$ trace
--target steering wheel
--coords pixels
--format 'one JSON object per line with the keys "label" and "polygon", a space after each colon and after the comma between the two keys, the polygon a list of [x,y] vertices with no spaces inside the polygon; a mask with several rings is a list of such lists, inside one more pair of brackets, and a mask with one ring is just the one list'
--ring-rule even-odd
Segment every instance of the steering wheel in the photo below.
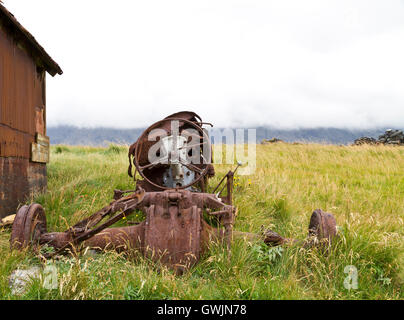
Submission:
{"label": "steering wheel", "polygon": [[[166,165],[175,164],[180,164],[185,167],[194,172],[196,178],[188,184],[174,187],[176,189],[185,189],[199,182],[208,172],[211,159],[211,145],[209,137],[206,131],[200,126],[195,123],[195,122],[180,118],[166,118],[155,123],[145,130],[139,138],[135,149],[133,162],[138,172],[147,182],[156,187],[165,190],[174,188],[161,185],[151,180],[151,179],[144,170],[151,169],[160,164]],[[174,150],[167,150],[169,154],[164,157],[152,162],[148,159],[149,164],[141,165],[140,159],[142,155],[142,148],[144,145],[149,146],[150,141],[147,136],[155,129],[162,129],[171,134],[165,137],[172,137],[171,125],[174,120],[189,125],[182,132],[186,131],[190,127],[194,129],[198,132],[197,136],[199,143],[188,146],[189,145],[182,146]],[[188,149],[204,145],[207,144],[206,149],[200,148],[200,155],[199,159],[202,159],[202,163],[197,166],[196,165],[184,160],[178,153],[176,158],[173,163],[169,155],[172,151],[177,152],[182,149]],[[203,155],[202,150],[207,150],[208,152],[206,157]],[[178,136],[184,136],[178,131]],[[145,152],[149,152],[149,148],[146,148]],[[179,130],[184,125],[180,125],[178,129]],[[193,134],[187,136],[188,139]],[[141,160],[145,160],[144,155]]]}

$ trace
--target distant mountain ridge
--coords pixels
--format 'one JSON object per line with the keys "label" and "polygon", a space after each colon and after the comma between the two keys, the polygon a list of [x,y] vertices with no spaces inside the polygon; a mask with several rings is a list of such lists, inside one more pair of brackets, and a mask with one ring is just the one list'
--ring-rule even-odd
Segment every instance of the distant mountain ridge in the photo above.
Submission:
{"label": "distant mountain ridge", "polygon": [[[258,143],[265,139],[277,138],[289,142],[312,142],[334,144],[351,144],[356,139],[360,137],[367,136],[376,138],[380,135],[384,133],[387,128],[361,129],[318,128],[292,129],[278,129],[267,127],[256,127],[256,138]],[[132,145],[144,130],[144,128],[130,129],[118,129],[101,127],[95,128],[81,128],[72,126],[47,127],[47,134],[50,138],[52,144],[78,145],[101,146],[105,146],[111,143]]]}

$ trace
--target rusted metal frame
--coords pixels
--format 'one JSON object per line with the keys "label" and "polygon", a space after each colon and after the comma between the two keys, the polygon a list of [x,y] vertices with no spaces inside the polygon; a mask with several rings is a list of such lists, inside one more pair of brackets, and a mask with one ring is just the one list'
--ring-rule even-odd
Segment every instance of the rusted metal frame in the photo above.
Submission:
{"label": "rusted metal frame", "polygon": [[330,245],[337,236],[337,229],[335,217],[331,214],[318,209],[316,209],[312,214],[310,221],[308,234],[307,238],[303,240],[284,237],[269,229],[263,231],[261,235],[252,233],[235,231],[233,236],[240,238],[246,238],[250,240],[262,240],[267,246],[292,245],[297,245],[304,248],[319,247],[323,249]]}
{"label": "rusted metal frame", "polygon": [[[135,209],[139,206],[144,198],[144,189],[129,196],[113,202],[112,204],[102,209],[88,219],[85,219],[63,233],[60,233],[62,237],[68,234],[72,235],[71,240],[56,251],[55,252],[43,255],[46,259],[62,253],[68,248],[75,246],[86,240],[122,219],[124,217],[128,216],[133,213]],[[87,230],[93,226],[94,226],[106,216],[121,210],[123,211],[109,219],[103,224],[93,229]],[[45,233],[40,241],[42,243],[46,243],[47,237]]]}
{"label": "rusted metal frame", "polygon": [[118,200],[122,198],[124,194],[128,193],[132,193],[137,191],[135,190],[123,190],[115,189],[114,192],[114,200]]}
{"label": "rusted metal frame", "polygon": [[[212,193],[216,193],[216,190],[220,187],[223,182],[226,177],[227,179],[231,172],[232,174],[233,178],[236,173],[237,169],[241,166],[241,162],[239,162],[234,170],[230,170],[230,171],[226,173],[220,181],[215,188]],[[220,190],[219,195],[223,192],[224,187]]]}
{"label": "rusted metal frame", "polygon": [[232,196],[233,198],[234,180],[234,172],[232,171],[228,173],[227,180],[226,187],[227,185],[227,191],[226,200],[228,205],[232,205],[233,201]]}
{"label": "rusted metal frame", "polygon": [[[227,189],[228,193],[227,195],[228,201],[232,202],[232,196],[234,181],[234,176],[236,172],[241,165],[239,162],[234,170],[230,170],[221,180],[218,184],[213,191],[213,193],[216,193],[217,190],[224,181],[225,178],[227,178],[227,182],[226,185],[223,186],[217,195],[220,196],[220,195],[224,189],[224,188],[227,184]],[[230,193],[230,200],[229,197],[229,191]],[[230,179],[231,181],[228,180]]]}
{"label": "rusted metal frame", "polygon": [[200,187],[202,193],[205,193],[206,191],[206,182],[205,177],[201,179],[199,183]]}
{"label": "rusted metal frame", "polygon": [[96,225],[104,218],[108,215],[110,215],[117,211],[111,211],[112,206],[111,208],[110,204],[109,206],[105,207],[99,211],[87,218],[79,222],[72,227],[65,231],[74,234],[78,234],[84,232],[90,228],[91,228]]}
{"label": "rusted metal frame", "polygon": [[[227,176],[230,171],[225,175],[224,175],[218,184],[215,188],[212,193],[216,193],[217,190],[221,185]],[[218,193],[220,194],[223,189],[220,189],[222,190]]]}
{"label": "rusted metal frame", "polygon": [[108,227],[112,225],[123,218],[123,217],[128,216],[135,210],[131,208],[126,209],[128,210],[123,211],[120,213],[111,218],[103,224],[94,229],[89,230],[85,232],[80,235],[75,237],[69,242],[63,246],[53,253],[45,254],[44,257],[48,259],[56,255],[61,254],[67,249],[77,245],[86,240],[90,238],[96,234],[102,231]]}
{"label": "rusted metal frame", "polygon": [[[206,210],[209,215],[217,216],[221,224],[224,228],[224,239],[226,243],[228,249],[230,250],[231,246],[233,229],[234,219],[236,211],[234,207],[230,204],[223,203],[223,202],[217,199],[215,195],[205,194],[204,197],[204,205],[209,207]],[[223,209],[218,211],[212,212],[211,209]]]}
{"label": "rusted metal frame", "polygon": [[105,216],[110,215],[116,212],[121,210],[124,212],[127,210],[131,210],[133,206],[139,204],[144,198],[144,194],[145,194],[144,190],[140,189],[140,190],[126,197],[121,198],[111,203],[109,206],[105,207],[90,217],[78,223],[73,227],[65,232],[72,232],[73,234],[77,234],[77,232],[86,232],[88,229],[93,227],[99,223]]}
{"label": "rusted metal frame", "polygon": [[227,204],[231,204],[232,202],[232,197],[234,180],[234,176],[232,171],[229,171],[223,178],[219,185],[223,183],[224,178],[226,178],[226,184],[224,184],[220,190],[216,195],[218,197],[220,197],[225,187],[227,187],[227,192],[226,196],[222,197],[221,197]]}
{"label": "rusted metal frame", "polygon": [[[109,205],[103,208],[95,213],[89,217],[77,223],[72,227],[65,232],[71,232],[75,234],[86,231],[89,228],[93,227],[101,221],[105,216],[110,215],[124,208],[127,206],[126,202],[136,198],[137,200],[138,194],[133,191],[134,193],[128,196],[119,198],[114,201]],[[127,193],[131,191],[121,191],[123,193]],[[116,191],[114,190],[114,196]],[[138,192],[143,192],[142,190]]]}
{"label": "rusted metal frame", "polygon": [[228,249],[230,250],[231,246],[233,229],[234,219],[234,212],[235,212],[232,207],[231,209],[226,209],[221,211],[211,212],[207,214],[219,217],[220,222],[224,227],[224,239]]}
{"label": "rusted metal frame", "polygon": [[144,241],[145,221],[143,221],[137,225],[131,226],[108,228],[88,239],[84,242],[84,246],[97,250],[104,250],[108,248],[113,249],[119,252],[130,248],[136,250],[144,251]]}

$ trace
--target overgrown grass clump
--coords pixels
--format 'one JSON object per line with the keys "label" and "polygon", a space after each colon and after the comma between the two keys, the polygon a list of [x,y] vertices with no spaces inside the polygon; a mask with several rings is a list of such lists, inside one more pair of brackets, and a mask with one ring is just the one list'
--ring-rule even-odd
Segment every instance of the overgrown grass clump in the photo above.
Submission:
{"label": "overgrown grass clump", "polygon": [[[327,251],[316,249],[304,249],[296,245],[269,248],[259,242],[253,242],[242,239],[235,240],[230,255],[221,244],[214,244],[191,271],[180,277],[136,254],[127,255],[110,252],[95,255],[89,252],[73,257],[67,256],[52,262],[58,269],[57,289],[46,289],[40,279],[34,280],[22,296],[12,295],[7,281],[13,269],[44,264],[30,252],[9,252],[10,229],[0,230],[0,298],[7,299],[308,299],[402,299],[404,278],[404,148],[380,146],[343,147],[311,144],[305,145],[274,144],[270,145],[257,145],[257,169],[253,175],[236,177],[234,201],[239,210],[235,230],[259,233],[262,226],[269,227],[287,237],[302,239],[306,237],[310,214],[316,207],[335,214],[339,227],[339,238]],[[41,203],[46,210],[49,231],[61,231],[106,205],[112,200],[113,189],[133,189],[133,180],[127,176],[127,147],[112,145],[107,148],[55,146],[51,148],[51,161],[48,167],[48,192],[27,200]],[[344,281],[348,275],[345,271],[347,266],[354,266],[358,272],[358,289],[348,290],[344,286]],[[232,166],[216,165],[216,177],[211,180],[212,188]],[[129,219],[140,221],[145,217],[139,213]]]}

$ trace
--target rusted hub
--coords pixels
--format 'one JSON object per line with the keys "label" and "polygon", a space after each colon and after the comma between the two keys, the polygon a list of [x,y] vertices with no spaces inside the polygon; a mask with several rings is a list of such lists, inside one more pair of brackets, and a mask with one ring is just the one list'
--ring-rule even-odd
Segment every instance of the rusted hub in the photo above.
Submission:
{"label": "rusted hub", "polygon": [[13,224],[10,242],[12,248],[21,249],[25,248],[30,246],[34,248],[36,247],[39,241],[41,234],[46,233],[47,229],[45,212],[42,206],[38,204],[32,204],[30,205],[25,205],[19,209],[17,213]]}

